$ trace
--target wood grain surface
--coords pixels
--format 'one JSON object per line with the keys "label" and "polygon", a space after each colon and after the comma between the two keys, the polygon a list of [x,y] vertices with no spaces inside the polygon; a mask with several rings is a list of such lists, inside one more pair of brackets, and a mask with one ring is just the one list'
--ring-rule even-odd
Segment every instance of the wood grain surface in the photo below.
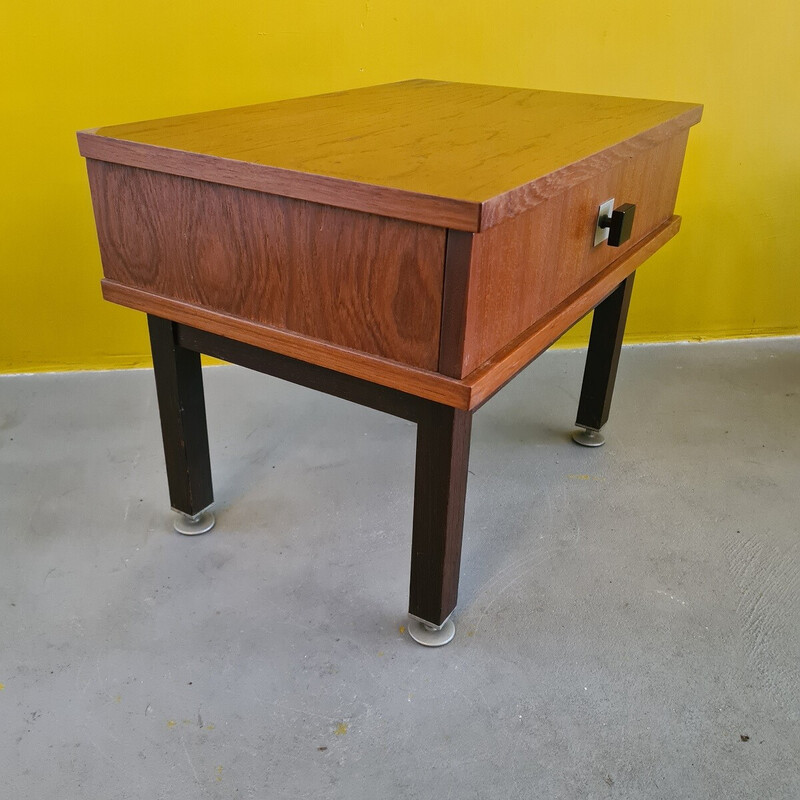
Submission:
{"label": "wood grain surface", "polygon": [[701,105],[417,80],[318,96],[96,129],[78,134],[81,153],[88,157],[456,229],[475,231],[490,228],[652,146],[700,121]]}
{"label": "wood grain surface", "polygon": [[109,301],[259,347],[312,363],[453,407],[465,409],[469,408],[470,390],[464,383],[439,374],[307,337],[293,332],[273,327],[124,285],[111,280],[106,279],[101,282],[103,297]]}
{"label": "wood grain surface", "polygon": [[[688,131],[684,132],[632,157],[552,198],[539,206],[472,237],[468,284],[464,316],[464,340],[461,363],[453,356],[449,362],[440,361],[440,371],[455,377],[462,377],[471,373],[524,331],[555,308],[673,214]],[[594,234],[599,204],[613,197],[617,206],[626,203],[637,204],[631,239],[618,249],[603,243],[594,247]],[[447,293],[454,290],[448,282],[445,287],[445,314],[450,310]],[[451,323],[443,319],[443,331]],[[450,261],[445,274],[450,275]]]}
{"label": "wood grain surface", "polygon": [[445,235],[443,229],[134,168],[89,160],[88,166],[104,272],[113,281],[194,305],[434,371],[438,363]]}
{"label": "wood grain surface", "polygon": [[474,410],[486,401],[613,291],[629,275],[679,231],[681,218],[673,216],[611,264],[578,291],[563,301],[559,306],[522,333],[486,363],[466,377],[463,382],[469,389],[469,407]]}
{"label": "wood grain surface", "polygon": [[470,285],[470,269],[472,261],[472,244],[476,234],[449,229],[447,237],[444,276],[442,319],[438,370],[446,375],[459,378],[463,376],[464,352],[468,301]]}
{"label": "wood grain surface", "polygon": [[348,374],[443,404],[466,410],[473,410],[487,400],[515,375],[614,290],[616,286],[679,231],[680,217],[674,216],[609,266],[579,292],[567,299],[556,309],[523,333],[479,369],[461,380],[305,337],[295,333],[246,320],[117,283],[107,279],[102,281],[103,296],[107,300],[134,309]]}

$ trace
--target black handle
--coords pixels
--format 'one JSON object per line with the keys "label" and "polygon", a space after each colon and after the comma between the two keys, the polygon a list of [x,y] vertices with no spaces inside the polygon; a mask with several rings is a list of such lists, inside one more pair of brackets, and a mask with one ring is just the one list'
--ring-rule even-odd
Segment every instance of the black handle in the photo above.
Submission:
{"label": "black handle", "polygon": [[614,247],[618,247],[630,238],[632,230],[636,208],[635,204],[622,204],[619,208],[614,210],[611,217],[603,217],[599,222],[600,228],[609,228],[608,244]]}

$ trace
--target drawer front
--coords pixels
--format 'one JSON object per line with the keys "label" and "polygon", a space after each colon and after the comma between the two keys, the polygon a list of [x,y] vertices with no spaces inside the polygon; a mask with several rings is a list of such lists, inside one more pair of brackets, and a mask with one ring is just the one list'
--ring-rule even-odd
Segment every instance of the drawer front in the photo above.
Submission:
{"label": "drawer front", "polygon": [[[463,357],[460,366],[452,365],[445,371],[455,377],[466,376],[561,304],[612,262],[668,219],[673,213],[688,132],[684,132],[611,167],[606,171],[572,187],[522,214],[472,237],[464,329]],[[619,248],[604,243],[594,246],[594,238],[599,205],[613,197],[617,206],[630,202],[637,205],[631,238]]]}
{"label": "drawer front", "polygon": [[105,278],[165,297],[426,369],[436,370],[438,361],[445,235],[444,229],[89,159],[87,163]]}

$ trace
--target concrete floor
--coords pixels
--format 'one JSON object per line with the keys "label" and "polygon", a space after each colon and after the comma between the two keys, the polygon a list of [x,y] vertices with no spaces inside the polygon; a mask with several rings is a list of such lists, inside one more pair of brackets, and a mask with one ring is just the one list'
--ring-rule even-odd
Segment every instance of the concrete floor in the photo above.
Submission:
{"label": "concrete floor", "polygon": [[548,352],[486,406],[475,417],[456,640],[444,649],[425,650],[404,634],[410,543],[414,425],[235,367],[205,370],[218,515],[214,533],[192,539],[171,533],[152,377],[148,371],[4,377],[0,383],[0,796],[14,800],[54,798],[367,798],[512,800],[516,798],[793,798],[800,798],[800,435],[800,339],[625,348],[606,447],[586,450],[569,442],[583,362],[582,352]]}

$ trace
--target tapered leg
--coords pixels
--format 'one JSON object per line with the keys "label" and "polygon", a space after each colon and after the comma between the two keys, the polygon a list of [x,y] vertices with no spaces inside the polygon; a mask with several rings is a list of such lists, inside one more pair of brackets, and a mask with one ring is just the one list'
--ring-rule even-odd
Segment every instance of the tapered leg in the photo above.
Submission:
{"label": "tapered leg", "polygon": [[410,595],[409,611],[412,616],[427,623],[429,628],[439,628],[444,625],[456,605],[458,588],[472,413],[429,402],[422,410],[418,417]]}
{"label": "tapered leg", "polygon": [[635,273],[631,273],[594,311],[586,363],[576,422],[584,431],[575,434],[574,438],[580,445],[597,446],[605,441],[599,432],[608,419]]}
{"label": "tapered leg", "polygon": [[176,522],[176,529],[183,533],[199,533],[201,527],[208,531],[213,524],[213,516],[201,514],[213,503],[213,495],[200,355],[177,345],[174,323],[148,314],[148,321],[171,506],[190,519]]}

